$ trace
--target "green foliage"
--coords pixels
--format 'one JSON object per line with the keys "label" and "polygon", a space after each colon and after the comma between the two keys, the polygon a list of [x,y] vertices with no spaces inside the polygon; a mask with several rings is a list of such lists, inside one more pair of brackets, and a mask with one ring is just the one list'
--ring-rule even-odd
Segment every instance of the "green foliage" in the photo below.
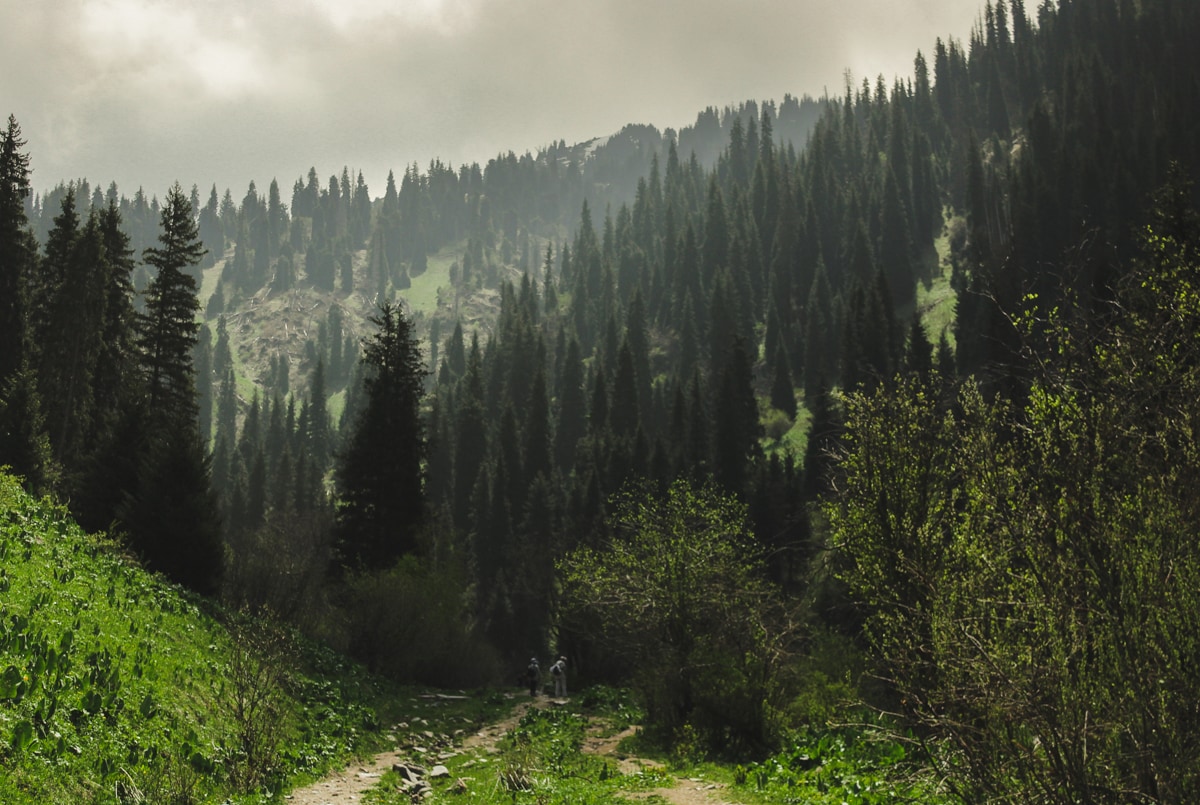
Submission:
{"label": "green foliage", "polygon": [[[10,476],[0,476],[0,801],[14,805],[136,802],[194,803],[225,800],[237,789],[278,790],[285,776],[318,774],[360,746],[377,722],[371,707],[378,690],[353,666],[325,650],[295,644],[292,638],[273,632],[299,661],[286,663],[287,678],[278,674],[280,654],[256,638],[234,640],[207,612],[207,604],[135,566],[108,541],[83,534],[56,505],[27,497]],[[278,743],[268,737],[271,729],[280,729]],[[258,709],[246,705],[259,696]]]}
{"label": "green foliage", "polygon": [[497,656],[468,625],[463,571],[459,568],[448,566],[436,569],[410,555],[388,570],[363,572],[347,578],[345,591],[349,650],[372,668],[394,679],[443,686],[463,686],[484,684],[501,677]]}
{"label": "green foliage", "polygon": [[[612,758],[589,754],[583,750],[584,736],[595,727],[585,716],[566,708],[530,708],[500,740],[497,753],[474,748],[461,750],[441,760],[451,773],[446,779],[430,780],[433,789],[421,800],[432,804],[462,802],[502,805],[558,802],[585,805],[617,805],[628,800],[628,792],[643,792],[661,786],[671,786],[675,781],[663,771],[649,769],[622,775]],[[380,805],[398,805],[411,802],[411,795],[399,785],[398,774],[385,774],[381,785],[367,794],[364,801]],[[603,699],[614,698],[614,692],[607,691],[596,694]],[[432,716],[429,727],[437,729]]]}
{"label": "green foliage", "polygon": [[697,488],[678,480],[661,499],[649,491],[627,493],[613,501],[610,523],[614,536],[603,551],[582,547],[566,557],[561,564],[567,618],[589,632],[622,663],[643,701],[651,725],[669,735],[686,726],[698,730],[703,745],[736,751],[739,746],[769,742],[778,726],[771,721],[772,705],[781,695],[779,671],[794,636],[778,591],[763,579],[763,567],[748,538],[745,507],[709,488]]}
{"label": "green foliage", "polygon": [[792,428],[794,422],[784,411],[774,408],[769,408],[763,416],[762,425],[765,437],[773,443],[779,444]]}
{"label": "green foliage", "polygon": [[617,729],[640,723],[644,715],[642,711],[628,689],[612,687],[598,684],[590,686],[572,698],[572,703],[579,706],[587,715],[600,715],[607,719]]}
{"label": "green foliage", "polygon": [[897,802],[920,802],[929,805],[957,802],[926,769],[912,762],[905,744],[890,736],[887,731],[865,724],[835,729],[804,730],[790,737],[787,748],[766,760],[738,768],[735,780],[736,787],[755,792],[762,801],[819,805],[885,805]]}
{"label": "green foliage", "polygon": [[1187,659],[1200,650],[1200,554],[1195,539],[1200,461],[1194,438],[1200,387],[1200,271],[1186,244],[1152,234],[1146,241],[1146,257],[1119,292],[1117,309],[1104,328],[1069,318],[1054,308],[1039,314],[1036,298],[1027,299],[1026,338],[1043,340],[1046,359],[1022,406],[986,401],[974,386],[965,387],[954,410],[947,412],[919,382],[901,382],[894,393],[850,397],[842,498],[828,510],[852,590],[868,607],[867,632],[910,720],[954,749],[933,755],[966,798],[1004,800],[1040,792],[1041,801],[1190,801],[1200,793],[1200,725],[1193,693],[1200,687],[1200,669]]}
{"label": "green foliage", "polygon": [[419,412],[423,395],[422,385],[426,372],[413,326],[399,307],[384,302],[377,316],[370,320],[378,329],[365,343],[364,360],[369,371],[364,379],[366,402],[352,426],[345,450],[338,456],[337,482],[340,499],[337,507],[340,559],[347,568],[378,568],[415,549],[417,529],[424,515],[423,476],[422,463],[426,453],[424,424]]}
{"label": "green foliage", "polygon": [[[264,787],[277,790],[284,771],[281,750],[292,728],[292,715],[288,710],[285,692],[290,669],[295,665],[290,638],[279,626],[262,617],[252,618],[243,613],[229,621],[230,643],[227,693],[222,700],[234,727],[233,747],[227,762],[230,785],[238,792],[249,792]],[[148,694],[142,706],[142,715],[154,709],[153,698]]]}

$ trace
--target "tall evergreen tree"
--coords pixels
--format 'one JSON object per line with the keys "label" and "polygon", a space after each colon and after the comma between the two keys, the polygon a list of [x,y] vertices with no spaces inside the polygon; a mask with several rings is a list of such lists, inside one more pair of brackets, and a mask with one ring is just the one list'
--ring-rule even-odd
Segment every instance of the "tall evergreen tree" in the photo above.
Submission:
{"label": "tall evergreen tree", "polygon": [[162,571],[177,581],[205,594],[218,589],[223,562],[218,503],[211,489],[210,462],[198,429],[198,407],[192,356],[199,327],[195,319],[199,306],[196,283],[189,270],[204,255],[189,201],[177,182],[170,190],[161,214],[160,246],[146,249],[145,259],[157,272],[147,292],[146,314],[142,317],[139,335],[142,369],[146,381],[144,451],[139,458],[137,486],[123,503],[118,515],[128,530],[133,546],[152,569]]}
{"label": "tall evergreen tree", "polygon": [[713,446],[714,452],[714,475],[717,482],[734,494],[745,494],[750,462],[761,453],[758,441],[762,430],[759,420],[757,402],[754,394],[752,365],[743,341],[737,337],[732,345],[721,375],[715,409]]}
{"label": "tall evergreen tree", "polygon": [[28,154],[23,151],[25,144],[16,118],[10,114],[6,130],[0,134],[0,464],[7,464],[24,477],[28,488],[42,490],[51,476],[49,444],[46,434],[31,353],[31,337],[28,306],[28,280],[37,261],[36,243],[26,215],[26,200],[30,191]]}
{"label": "tall evergreen tree", "polygon": [[572,337],[568,345],[560,374],[559,385],[557,425],[555,435],[555,454],[558,468],[565,476],[575,464],[576,445],[587,431],[587,409],[584,386],[583,368],[578,341]]}
{"label": "tall evergreen tree", "polygon": [[80,469],[91,415],[92,384],[104,329],[104,253],[98,213],[89,214],[86,226],[79,227],[73,188],[69,188],[62,201],[62,209],[50,234],[42,274],[48,278],[45,297],[41,301],[37,339],[41,347],[38,364],[39,388],[56,461],[73,475]]}
{"label": "tall evergreen tree", "polygon": [[192,356],[200,325],[195,321],[199,308],[197,284],[189,269],[199,262],[204,253],[190,205],[180,186],[177,182],[168,193],[166,206],[162,210],[160,245],[145,250],[145,262],[157,271],[146,292],[146,311],[141,321],[139,343],[147,383],[148,405],[152,417],[168,426],[180,425],[193,426],[197,415],[196,389]]}
{"label": "tall evergreen tree", "polygon": [[29,345],[26,277],[31,273],[36,250],[26,213],[26,199],[30,192],[29,169],[29,155],[24,152],[25,141],[15,117],[10,115],[7,128],[0,136],[0,346],[0,390],[9,378],[23,367]]}
{"label": "tall evergreen tree", "polygon": [[770,400],[772,407],[787,414],[790,419],[795,419],[797,412],[795,393],[786,351],[781,342],[776,348],[772,363],[772,382]]}
{"label": "tall evergreen tree", "polygon": [[364,344],[366,403],[353,426],[346,448],[338,458],[337,477],[338,492],[337,523],[341,563],[348,567],[381,567],[417,549],[417,531],[425,512],[422,468],[427,446],[420,409],[426,372],[414,326],[399,307],[386,302],[370,320],[378,329]]}

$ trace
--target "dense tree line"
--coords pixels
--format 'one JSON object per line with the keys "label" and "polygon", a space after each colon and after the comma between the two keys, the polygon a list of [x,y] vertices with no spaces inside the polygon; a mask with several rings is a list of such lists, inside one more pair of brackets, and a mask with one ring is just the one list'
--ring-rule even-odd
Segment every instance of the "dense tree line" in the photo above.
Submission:
{"label": "dense tree line", "polygon": [[[0,156],[0,338],[13,346],[0,361],[1,455],[34,485],[66,492],[88,525],[124,524],[147,559],[170,571],[183,550],[156,558],[153,503],[192,490],[194,545],[209,545],[218,512],[227,558],[225,593],[300,618],[331,567],[346,609],[383,616],[390,597],[435,576],[462,591],[436,600],[462,645],[486,645],[500,658],[567,650],[596,677],[630,670],[580,618],[563,619],[562,560],[604,554],[637,508],[621,490],[668,501],[695,487],[705,500],[739,500],[749,525],[746,569],[782,605],[808,602],[813,625],[876,636],[888,611],[920,646],[934,625],[904,619],[931,595],[893,555],[896,523],[912,528],[917,562],[940,571],[951,552],[920,529],[934,502],[946,538],[999,540],[1001,555],[1017,554],[1030,521],[994,528],[984,515],[1018,503],[1011,490],[987,489],[976,522],[957,509],[969,479],[939,475],[971,458],[1025,473],[1016,447],[1051,460],[1059,442],[1024,444],[1033,418],[1118,382],[1109,361],[1149,360],[1156,347],[1140,317],[1176,321],[1129,287],[1176,287],[1195,261],[1187,177],[1196,175],[1195,95],[1200,75],[1186,53],[1200,13],[1185,0],[1061,0],[1028,13],[1022,0],[989,1],[966,46],[952,38],[915,57],[911,79],[848,81],[839,97],[708,110],[681,132],[631,126],[603,143],[499,156],[484,166],[408,165],[374,203],[361,176],[301,177],[286,204],[274,180],[263,199],[252,182],[242,200],[171,190],[150,241],[129,231],[156,202],[130,202],[71,183],[31,205],[23,135],[11,119]],[[301,289],[322,295],[324,316],[300,353],[272,352],[265,377],[243,377],[228,328],[250,303]],[[888,640],[874,644],[899,690],[937,694],[943,659],[910,655]],[[435,313],[416,315],[396,301],[445,249],[458,254]],[[954,326],[933,333],[923,324],[922,292],[942,276],[943,260],[958,300]],[[1029,758],[996,771],[983,760],[998,745],[986,734],[971,772],[983,792],[1000,791],[1007,776],[1045,773]],[[1169,423],[1129,424],[1118,405],[1111,436],[1178,446]],[[196,277],[211,260],[224,262],[201,329],[195,329]],[[809,421],[804,452],[776,449],[766,429],[786,430],[800,417]],[[1153,490],[1171,523],[1190,523],[1174,488]],[[354,295],[376,300],[378,315],[367,324],[346,319]],[[1142,489],[1153,474],[1186,470],[1164,459],[1120,481]],[[412,670],[401,655],[361,649],[374,663]],[[1067,479],[1086,492],[1121,480],[1087,474]],[[1149,203],[1173,163],[1181,166],[1165,202]],[[916,709],[910,715],[926,730],[949,712]],[[670,720],[690,724],[689,703],[670,702]],[[770,739],[770,726],[750,718],[746,738]],[[1151,208],[1160,210],[1150,244],[1139,234]],[[1031,510],[1052,516],[1052,499],[1030,497]],[[1115,331],[1135,333],[1134,346],[1104,341]],[[953,670],[985,692],[975,667]],[[1113,581],[1078,577],[1076,592]],[[820,572],[832,563],[844,570],[841,583]],[[1113,394],[1087,399],[1110,413]],[[873,477],[877,458],[896,475]]]}
{"label": "dense tree line", "polygon": [[4,212],[3,257],[0,268],[10,299],[3,314],[6,362],[0,384],[0,436],[4,460],[36,489],[54,490],[71,500],[81,521],[97,529],[119,521],[148,565],[205,592],[215,592],[223,563],[217,508],[209,486],[207,449],[199,434],[192,351],[196,341],[197,285],[190,271],[203,254],[189,200],[175,184],[161,210],[158,245],[145,248],[144,260],[155,273],[147,286],[143,311],[134,310],[132,251],[116,200],[92,208],[81,221],[73,188],[67,188],[41,253],[24,214],[29,189],[28,161],[19,124],[10,116],[2,144]]}

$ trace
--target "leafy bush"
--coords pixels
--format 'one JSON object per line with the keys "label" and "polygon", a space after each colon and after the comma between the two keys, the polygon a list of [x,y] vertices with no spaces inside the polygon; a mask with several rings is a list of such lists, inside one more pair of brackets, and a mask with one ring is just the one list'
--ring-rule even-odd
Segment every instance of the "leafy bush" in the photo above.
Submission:
{"label": "leafy bush", "polygon": [[650,726],[670,736],[685,726],[698,732],[698,741],[707,748],[735,751],[771,742],[781,726],[771,719],[787,696],[781,672],[795,636],[779,590],[764,580],[762,563],[750,537],[744,506],[710,489],[696,489],[680,480],[660,500],[653,491],[626,494],[614,500],[611,528],[615,535],[604,551],[582,547],[562,561],[567,618],[594,625],[597,639],[630,670],[633,686],[644,703]]}
{"label": "leafy bush", "polygon": [[778,409],[770,408],[762,418],[762,424],[765,436],[774,442],[780,442],[792,427],[793,421],[786,413]]}
{"label": "leafy bush", "polygon": [[450,687],[471,687],[493,682],[501,677],[499,661],[488,645],[467,626],[463,579],[452,570],[431,570],[409,555],[388,571],[364,572],[347,579],[345,608],[350,652],[373,669],[399,681]]}
{"label": "leafy bush", "polygon": [[889,805],[896,802],[920,802],[929,805],[956,802],[926,769],[911,762],[904,744],[888,736],[887,731],[871,728],[868,724],[838,729],[803,730],[793,735],[787,748],[770,758],[739,769],[735,776],[735,785],[757,792],[769,801],[818,805]]}
{"label": "leafy bush", "polygon": [[1147,236],[1145,261],[1123,285],[1102,329],[1026,297],[1025,338],[1040,346],[1038,375],[1015,403],[987,399],[977,384],[965,384],[953,409],[942,404],[935,388],[913,379],[872,395],[849,396],[841,499],[828,510],[837,542],[847,561],[844,576],[868,610],[867,635],[913,726],[956,751],[932,754],[969,801],[1187,802],[1200,800],[1200,664],[1200,556],[1196,430],[1200,417],[1200,244]]}

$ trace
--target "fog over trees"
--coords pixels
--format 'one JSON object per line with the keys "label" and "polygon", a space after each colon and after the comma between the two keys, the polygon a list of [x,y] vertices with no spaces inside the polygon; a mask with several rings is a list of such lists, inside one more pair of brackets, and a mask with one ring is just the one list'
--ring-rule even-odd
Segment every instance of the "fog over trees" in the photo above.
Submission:
{"label": "fog over trees", "polygon": [[398,680],[459,687],[510,682],[527,657],[567,654],[578,679],[634,686],[653,729],[715,751],[763,752],[815,720],[814,667],[857,656],[851,692],[919,738],[924,757],[962,801],[1189,801],[1200,787],[1194,658],[1200,554],[1195,544],[1197,287],[1200,64],[1185,57],[1200,31],[1200,7],[1185,0],[1062,0],[1027,9],[1023,0],[987,2],[965,42],[950,36],[915,54],[909,76],[848,81],[834,93],[705,109],[679,130],[632,124],[602,140],[499,154],[485,164],[404,164],[378,189],[348,167],[235,188],[171,186],[162,196],[77,179],[34,194],[28,175],[39,137],[10,116],[0,150],[0,459],[35,493],[54,495],[89,529],[111,531],[146,566],[215,601],[280,620]]}

